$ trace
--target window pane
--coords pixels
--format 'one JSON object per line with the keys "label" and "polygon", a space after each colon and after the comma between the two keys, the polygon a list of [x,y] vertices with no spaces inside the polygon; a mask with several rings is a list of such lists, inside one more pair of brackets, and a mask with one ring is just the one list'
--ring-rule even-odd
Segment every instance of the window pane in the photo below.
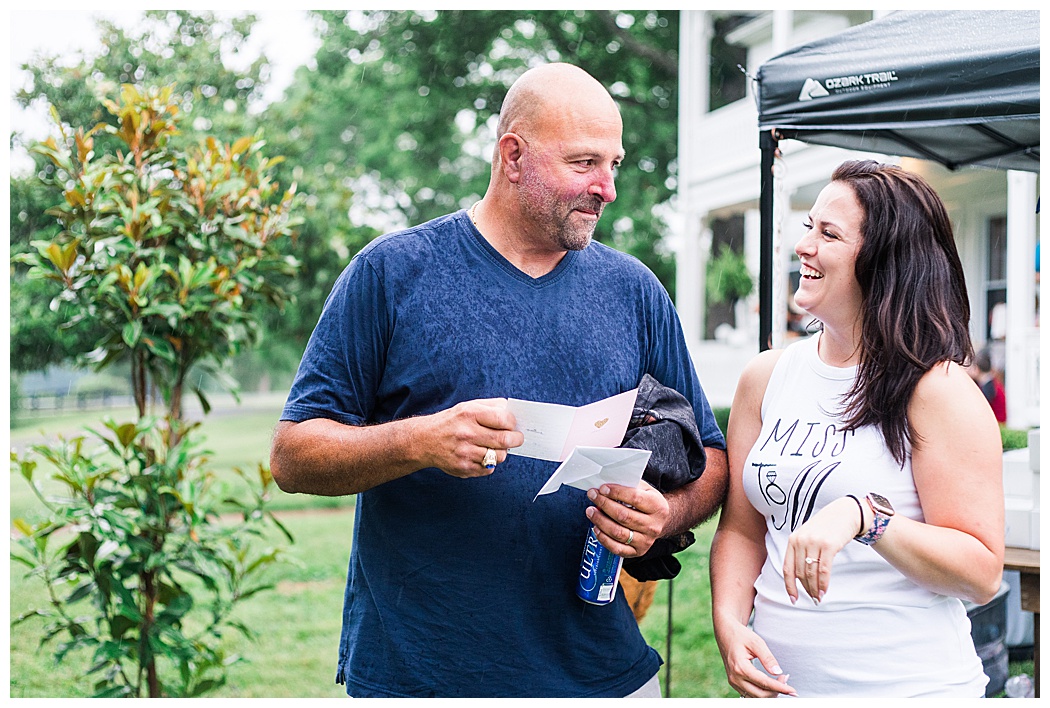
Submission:
{"label": "window pane", "polygon": [[997,216],[989,219],[988,226],[989,235],[988,240],[988,281],[994,281],[1006,280],[1006,259],[1007,245],[1006,222],[1005,216]]}

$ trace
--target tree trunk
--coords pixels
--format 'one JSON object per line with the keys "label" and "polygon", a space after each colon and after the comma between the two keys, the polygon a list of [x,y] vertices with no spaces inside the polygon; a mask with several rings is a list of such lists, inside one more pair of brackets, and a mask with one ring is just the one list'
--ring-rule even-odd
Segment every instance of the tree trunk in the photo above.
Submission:
{"label": "tree trunk", "polygon": [[140,419],[146,415],[147,409],[147,376],[144,355],[142,352],[137,351],[132,355],[131,368],[131,374],[133,394],[138,414]]}
{"label": "tree trunk", "polygon": [[154,615],[156,603],[156,590],[154,586],[154,571],[147,571],[142,574],[142,584],[145,603],[143,615],[143,622],[140,629],[140,648],[139,652],[140,660],[144,662],[146,674],[149,697],[154,698],[161,697],[159,681],[157,673],[156,659],[150,646],[150,637],[154,623]]}

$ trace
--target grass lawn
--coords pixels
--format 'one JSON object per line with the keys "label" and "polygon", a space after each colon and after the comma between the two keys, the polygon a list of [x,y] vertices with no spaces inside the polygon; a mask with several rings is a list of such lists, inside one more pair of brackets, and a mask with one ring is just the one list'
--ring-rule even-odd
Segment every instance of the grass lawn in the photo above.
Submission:
{"label": "grass lawn", "polygon": [[[276,589],[258,594],[240,605],[237,616],[258,633],[252,640],[232,631],[225,639],[227,651],[245,658],[230,668],[226,685],[210,697],[344,697],[344,688],[334,683],[343,591],[353,523],[352,500],[290,495],[275,490],[272,506],[296,540],[286,554],[294,561],[273,567]],[[645,638],[666,660],[659,677],[664,688],[670,671],[670,697],[731,697],[737,695],[727,684],[711,628],[708,556],[714,521],[696,529],[697,542],[679,556],[684,568],[675,581],[660,581],[654,601],[640,625]],[[51,654],[54,644],[38,649],[43,623],[35,620],[11,628],[10,693],[12,697],[81,697],[90,695],[92,681],[85,679],[89,657],[75,654],[56,666]],[[270,438],[281,404],[269,408],[247,409],[235,414],[211,415],[201,428],[217,475],[234,489],[238,482],[230,470],[237,466],[249,471],[268,458]],[[96,413],[60,416],[23,425],[11,431],[11,448],[19,449],[60,432],[73,435],[84,424],[95,426],[102,415]],[[12,619],[46,601],[44,586],[37,578],[29,578],[23,565],[10,563],[10,610]],[[20,475],[11,475],[11,518],[40,518],[39,504]],[[1032,661],[1011,664],[1011,674],[1033,673]],[[673,587],[671,606],[672,641],[668,651],[668,599]],[[130,419],[131,411],[110,413],[118,420]],[[275,533],[272,542],[285,547],[284,539]]]}
{"label": "grass lawn", "polygon": [[[708,562],[710,542],[716,526],[715,519],[694,530],[697,542],[677,556],[682,564],[682,572],[672,581],[660,581],[653,603],[641,622],[642,632],[649,644],[659,651],[665,662],[660,671],[659,678],[665,697],[737,697],[736,692],[729,686],[715,641],[710,615],[710,586],[708,578]],[[669,595],[671,606],[671,645],[667,644]]]}

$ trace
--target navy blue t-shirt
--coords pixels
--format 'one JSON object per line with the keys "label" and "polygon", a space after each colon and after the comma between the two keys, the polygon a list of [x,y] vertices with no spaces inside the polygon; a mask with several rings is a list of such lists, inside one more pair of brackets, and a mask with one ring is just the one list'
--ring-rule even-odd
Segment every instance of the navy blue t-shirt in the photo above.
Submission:
{"label": "navy blue t-shirt", "polygon": [[[578,406],[635,388],[646,372],[692,401],[705,446],[725,445],[694,371],[673,305],[656,277],[636,259],[598,243],[568,254],[552,272],[535,280],[512,266],[477,232],[463,210],[411,229],[375,239],[352,260],[335,284],[307,347],[281,419],[329,418],[350,425],[374,424],[439,411],[475,398],[509,397]],[[611,605],[591,606],[574,596],[575,581],[589,524],[584,512],[589,503],[583,491],[569,488],[532,500],[558,464],[511,454],[490,476],[461,480],[430,467],[358,494],[337,675],[351,696],[526,697],[624,696],[656,674],[662,660],[643,640],[621,589]],[[346,539],[331,539],[335,548],[345,548]]]}

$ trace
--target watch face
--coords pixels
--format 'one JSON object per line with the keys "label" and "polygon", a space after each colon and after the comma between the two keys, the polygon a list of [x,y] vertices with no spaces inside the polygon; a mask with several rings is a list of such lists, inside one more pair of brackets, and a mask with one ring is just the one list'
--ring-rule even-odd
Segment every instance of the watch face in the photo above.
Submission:
{"label": "watch face", "polygon": [[891,517],[894,513],[894,510],[890,502],[884,496],[871,492],[867,497],[875,510]]}

